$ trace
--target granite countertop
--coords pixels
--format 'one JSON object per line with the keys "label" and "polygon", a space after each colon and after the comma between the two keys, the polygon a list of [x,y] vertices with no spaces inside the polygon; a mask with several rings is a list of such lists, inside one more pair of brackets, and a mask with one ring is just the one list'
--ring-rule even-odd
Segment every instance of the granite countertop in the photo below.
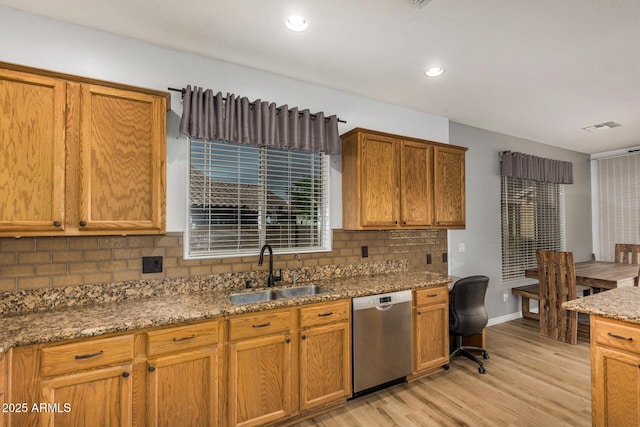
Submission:
{"label": "granite countertop", "polygon": [[599,315],[604,317],[640,324],[640,287],[623,287],[606,291],[563,303],[565,309],[583,313]]}
{"label": "granite countertop", "polygon": [[130,331],[146,328],[210,319],[225,316],[354,297],[417,288],[435,286],[450,283],[456,278],[428,272],[404,273],[382,274],[311,282],[332,290],[332,292],[305,297],[279,300],[243,305],[233,305],[228,298],[232,291],[223,289],[213,289],[202,292],[160,296],[117,303],[89,305],[42,312],[30,313],[0,318],[0,355],[12,347],[53,342],[76,338],[97,336],[103,334]]}

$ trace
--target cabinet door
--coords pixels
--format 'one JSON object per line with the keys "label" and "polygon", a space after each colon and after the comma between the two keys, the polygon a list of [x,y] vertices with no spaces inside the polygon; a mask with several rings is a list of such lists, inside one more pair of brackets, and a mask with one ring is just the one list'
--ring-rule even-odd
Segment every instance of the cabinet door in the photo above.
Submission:
{"label": "cabinet door", "polygon": [[148,368],[147,403],[148,425],[151,427],[162,426],[207,427],[217,425],[217,353],[216,347],[150,359],[147,363]]}
{"label": "cabinet door", "polygon": [[[5,398],[6,380],[6,365],[4,355],[0,353],[0,406],[1,404],[3,409],[6,400]],[[0,427],[6,427],[6,422],[5,411],[1,409],[0,414]]]}
{"label": "cabinet door", "polygon": [[464,227],[465,221],[465,151],[460,149],[436,146],[434,150],[434,191],[435,225],[449,227]]}
{"label": "cabinet door", "polygon": [[66,90],[64,81],[52,78],[14,71],[0,69],[0,153],[0,232],[0,236],[19,235],[23,231],[53,233],[64,230],[65,165],[65,120]]}
{"label": "cabinet door", "polygon": [[383,136],[364,134],[362,142],[361,171],[362,182],[361,191],[361,218],[363,227],[377,227],[394,228],[398,226],[398,194],[397,171],[398,164],[397,157],[397,140]]}
{"label": "cabinet door", "polygon": [[594,357],[592,369],[592,397],[593,401],[592,406],[593,424],[597,426],[634,427],[640,425],[640,355],[634,355],[606,348],[596,345],[594,349]]}
{"label": "cabinet door", "polygon": [[104,427],[111,426],[116,427],[132,425],[132,386],[131,365],[124,365],[55,377],[41,382],[43,399],[40,412],[42,426],[53,427],[58,426],[71,427],[100,426]]}
{"label": "cabinet door", "polygon": [[300,402],[302,410],[309,409],[335,401],[348,398],[351,391],[351,362],[349,332],[349,323],[343,323],[311,328],[301,332],[300,351]]}
{"label": "cabinet door", "polygon": [[406,141],[401,142],[401,162],[400,166],[401,178],[400,191],[401,203],[401,226],[426,226],[431,225],[433,220],[432,169],[432,149],[430,145]]}
{"label": "cabinet door", "polygon": [[80,205],[79,212],[80,231],[96,230],[118,232],[134,231],[138,234],[163,234],[165,227],[165,178],[166,126],[165,99],[157,96],[87,84],[81,86],[80,125]]}
{"label": "cabinet door", "polygon": [[229,407],[228,414],[230,426],[254,426],[263,424],[286,417],[292,412],[291,396],[292,390],[292,348],[290,336],[286,334],[282,334],[244,340],[229,344],[229,377],[228,381],[229,393]]}
{"label": "cabinet door", "polygon": [[449,360],[448,308],[448,304],[444,303],[420,306],[415,308],[414,319],[415,330],[414,367],[415,371],[418,372],[447,364]]}

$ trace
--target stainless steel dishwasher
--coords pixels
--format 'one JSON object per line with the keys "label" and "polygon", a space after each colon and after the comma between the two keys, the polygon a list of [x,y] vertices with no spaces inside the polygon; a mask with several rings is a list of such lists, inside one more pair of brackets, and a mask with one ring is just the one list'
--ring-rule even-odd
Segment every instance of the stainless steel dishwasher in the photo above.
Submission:
{"label": "stainless steel dishwasher", "polygon": [[403,379],[412,372],[412,294],[410,290],[353,298],[353,332],[352,336],[353,344],[353,387],[354,397],[378,386]]}

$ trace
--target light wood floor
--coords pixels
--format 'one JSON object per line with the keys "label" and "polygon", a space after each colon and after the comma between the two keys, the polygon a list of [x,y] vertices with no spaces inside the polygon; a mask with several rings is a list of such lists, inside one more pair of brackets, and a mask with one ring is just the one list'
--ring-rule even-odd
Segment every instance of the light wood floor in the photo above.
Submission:
{"label": "light wood floor", "polygon": [[320,426],[509,426],[591,426],[590,373],[589,341],[587,335],[579,335],[578,345],[573,346],[538,336],[537,323],[528,320],[520,319],[487,328],[487,348],[491,357],[486,362],[487,374],[479,375],[476,364],[465,358],[457,358],[451,362],[451,369],[409,384],[401,384],[349,401],[346,407],[301,423],[301,427]]}

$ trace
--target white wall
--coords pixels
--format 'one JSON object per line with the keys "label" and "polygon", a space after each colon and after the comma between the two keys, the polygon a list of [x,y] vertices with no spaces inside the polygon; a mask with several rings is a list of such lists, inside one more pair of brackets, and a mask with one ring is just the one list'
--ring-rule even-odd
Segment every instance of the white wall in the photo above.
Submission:
{"label": "white wall", "polygon": [[[568,251],[573,251],[575,262],[586,261],[591,258],[592,245],[590,164],[588,155],[452,122],[450,126],[450,143],[468,147],[466,158],[466,229],[449,231],[449,267],[451,275],[462,276],[480,274],[487,275],[490,279],[486,302],[490,319],[512,316],[520,310],[517,299],[509,294],[508,302],[503,302],[503,291],[534,281],[504,282],[502,280],[501,243],[500,180],[500,161],[498,153],[505,150],[517,151],[537,156],[573,162],[574,184],[565,185],[566,245]],[[464,253],[457,252],[459,243],[465,243]]]}
{"label": "white wall", "polygon": [[[288,78],[187,53],[183,53],[122,37],[21,12],[0,6],[0,60],[13,63],[166,91],[168,87],[181,88],[189,84],[245,96],[252,100],[257,98],[274,102],[337,115],[348,123],[339,125],[341,134],[355,127],[362,127],[441,142],[448,142],[449,127],[447,118],[404,108]],[[178,125],[182,110],[181,96],[173,92],[170,112],[167,117],[167,231],[183,231],[186,223],[186,187],[188,158],[187,139],[178,135]],[[341,172],[340,155],[331,159],[331,196],[332,228],[341,228]]]}

